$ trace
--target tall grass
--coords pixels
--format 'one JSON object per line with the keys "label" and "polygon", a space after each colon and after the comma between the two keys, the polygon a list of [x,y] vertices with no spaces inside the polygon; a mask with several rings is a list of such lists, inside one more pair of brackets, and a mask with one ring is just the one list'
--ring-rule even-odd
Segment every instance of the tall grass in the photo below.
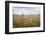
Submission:
{"label": "tall grass", "polygon": [[13,28],[24,27],[40,27],[40,16],[17,16],[13,15]]}

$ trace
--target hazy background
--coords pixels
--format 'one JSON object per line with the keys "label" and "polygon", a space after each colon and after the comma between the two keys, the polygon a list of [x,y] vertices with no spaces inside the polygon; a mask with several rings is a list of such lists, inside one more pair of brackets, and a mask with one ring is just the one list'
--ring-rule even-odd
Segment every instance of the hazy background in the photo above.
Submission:
{"label": "hazy background", "polygon": [[12,7],[13,15],[23,15],[21,14],[26,15],[40,15],[40,8],[38,7],[14,7],[16,6]]}

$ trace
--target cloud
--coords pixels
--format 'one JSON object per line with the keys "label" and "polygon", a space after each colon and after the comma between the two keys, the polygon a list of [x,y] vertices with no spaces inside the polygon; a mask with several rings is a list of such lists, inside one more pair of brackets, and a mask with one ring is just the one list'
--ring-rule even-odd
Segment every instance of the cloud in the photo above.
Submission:
{"label": "cloud", "polygon": [[40,15],[40,8],[38,7],[13,7],[12,12],[13,10],[13,15],[23,15],[21,14],[26,15]]}

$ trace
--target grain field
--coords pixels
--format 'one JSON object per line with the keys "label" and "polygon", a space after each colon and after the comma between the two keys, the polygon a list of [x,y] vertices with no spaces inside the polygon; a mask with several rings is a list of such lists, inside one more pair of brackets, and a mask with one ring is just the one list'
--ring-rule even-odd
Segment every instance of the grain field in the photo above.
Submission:
{"label": "grain field", "polygon": [[40,27],[40,16],[17,16],[13,15],[13,28],[25,27]]}

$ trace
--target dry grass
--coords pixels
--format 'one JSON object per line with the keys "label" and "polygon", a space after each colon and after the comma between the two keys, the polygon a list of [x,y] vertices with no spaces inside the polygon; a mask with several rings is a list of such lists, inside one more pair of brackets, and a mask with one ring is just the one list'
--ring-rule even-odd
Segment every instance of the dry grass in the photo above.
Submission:
{"label": "dry grass", "polygon": [[24,27],[40,27],[40,16],[13,16],[13,28]]}

